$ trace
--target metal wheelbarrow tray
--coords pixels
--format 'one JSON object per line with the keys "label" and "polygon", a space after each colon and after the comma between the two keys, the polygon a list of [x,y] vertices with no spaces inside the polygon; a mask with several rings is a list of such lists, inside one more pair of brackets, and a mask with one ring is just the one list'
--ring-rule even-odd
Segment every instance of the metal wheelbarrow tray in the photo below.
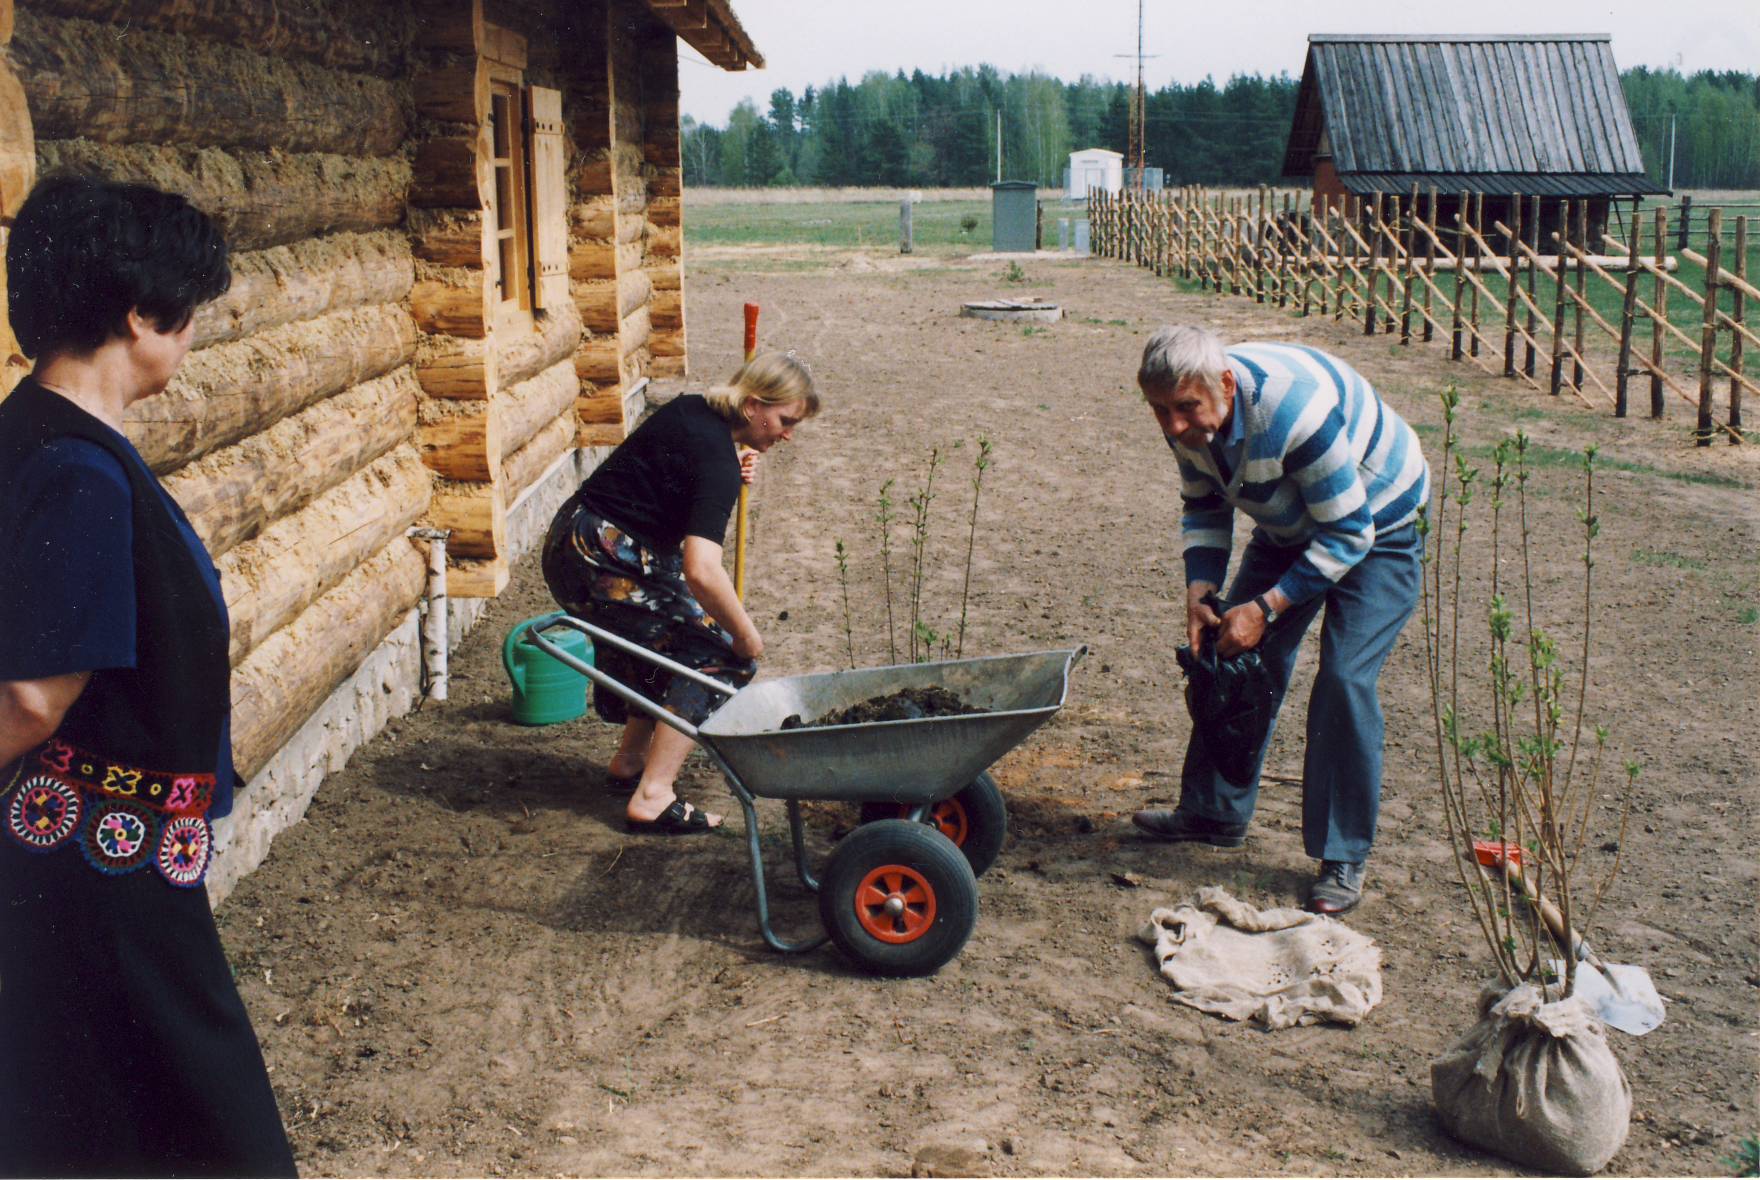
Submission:
{"label": "metal wheelbarrow tray", "polygon": [[[806,951],[831,940],[858,962],[879,974],[930,974],[959,953],[976,922],[976,875],[993,861],[1007,823],[1000,792],[984,770],[1059,711],[1067,697],[1069,669],[1086,648],[802,675],[759,682],[738,690],[582,620],[559,612],[532,623],[529,633],[534,645],[646,714],[694,739],[721,769],[743,813],[757,896],[759,927],[767,943],[781,951]],[[825,935],[793,943],[780,939],[771,927],[755,806],[757,797],[786,800],[797,872],[805,886],[818,892]],[[689,678],[729,698],[698,727],[560,648],[541,633],[554,625],[583,631],[595,641]],[[946,688],[980,713],[821,726],[814,720],[873,697],[930,685]],[[818,881],[807,867],[799,803],[804,800],[862,802],[864,823],[838,843]],[[803,728],[780,728],[791,715],[802,718]]]}

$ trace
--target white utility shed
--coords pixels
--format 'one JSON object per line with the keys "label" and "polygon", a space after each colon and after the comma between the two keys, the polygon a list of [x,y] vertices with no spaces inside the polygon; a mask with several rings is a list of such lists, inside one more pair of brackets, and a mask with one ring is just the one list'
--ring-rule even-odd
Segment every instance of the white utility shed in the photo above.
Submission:
{"label": "white utility shed", "polygon": [[1121,153],[1101,148],[1090,148],[1070,153],[1066,186],[1066,199],[1083,200],[1090,188],[1097,188],[1109,193],[1119,193],[1123,187],[1123,158]]}

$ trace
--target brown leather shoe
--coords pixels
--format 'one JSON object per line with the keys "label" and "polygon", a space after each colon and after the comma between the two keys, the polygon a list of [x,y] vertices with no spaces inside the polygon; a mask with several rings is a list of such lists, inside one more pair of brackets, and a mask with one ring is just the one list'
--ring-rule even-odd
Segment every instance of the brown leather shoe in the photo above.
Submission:
{"label": "brown leather shoe", "polygon": [[1179,810],[1151,809],[1137,811],[1132,817],[1132,824],[1154,838],[1170,842],[1198,842],[1221,848],[1239,848],[1245,844],[1248,825],[1223,823],[1192,813]]}

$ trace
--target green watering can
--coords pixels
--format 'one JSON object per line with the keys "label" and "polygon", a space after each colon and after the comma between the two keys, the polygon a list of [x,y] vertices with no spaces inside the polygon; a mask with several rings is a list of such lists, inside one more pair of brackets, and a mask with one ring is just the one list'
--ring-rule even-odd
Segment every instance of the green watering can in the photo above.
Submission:
{"label": "green watering can", "polygon": [[[503,664],[513,687],[513,716],[517,723],[534,726],[558,723],[581,717],[586,712],[588,680],[584,675],[539,649],[527,636],[532,624],[543,621],[540,617],[523,621],[511,629],[503,645]],[[572,628],[557,627],[544,632],[544,638],[583,663],[593,664],[592,646],[586,634]]]}

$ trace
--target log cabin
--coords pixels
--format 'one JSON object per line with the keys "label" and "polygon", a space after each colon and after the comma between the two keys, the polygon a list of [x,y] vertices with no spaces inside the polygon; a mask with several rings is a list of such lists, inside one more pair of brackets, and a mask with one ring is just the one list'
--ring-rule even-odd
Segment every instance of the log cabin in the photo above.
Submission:
{"label": "log cabin", "polygon": [[[551,514],[632,422],[645,381],[687,371],[678,89],[679,41],[729,71],[764,65],[727,0],[0,0],[0,213],[8,224],[37,176],[68,167],[182,192],[223,225],[234,255],[231,291],[197,313],[195,346],[165,394],[132,406],[126,432],[202,534],[218,565],[231,616],[235,759],[245,783],[232,816],[220,822],[209,891],[217,902],[266,855],[272,837],[303,817],[323,777],[422,694],[420,626],[433,587],[420,528],[447,532],[446,628],[456,642],[508,582],[511,563],[539,540]],[[30,370],[8,328],[0,328],[5,391]]]}

